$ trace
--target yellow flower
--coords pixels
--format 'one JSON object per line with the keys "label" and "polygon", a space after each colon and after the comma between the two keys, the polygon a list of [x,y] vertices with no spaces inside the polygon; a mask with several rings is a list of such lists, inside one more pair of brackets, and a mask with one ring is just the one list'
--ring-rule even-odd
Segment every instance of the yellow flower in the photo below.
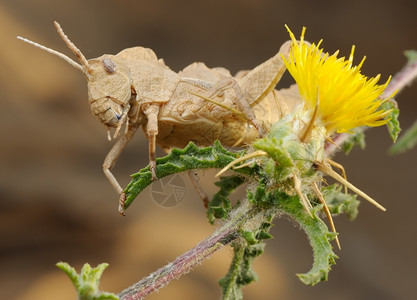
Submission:
{"label": "yellow flower", "polygon": [[380,75],[369,79],[360,73],[365,57],[358,66],[352,66],[353,56],[355,47],[353,46],[348,61],[343,57],[337,59],[338,51],[331,55],[327,53],[323,54],[323,49],[319,49],[322,39],[317,45],[304,42],[305,27],[304,26],[298,43],[291,30],[286,26],[293,43],[290,50],[290,57],[289,61],[284,58],[285,65],[297,84],[301,97],[305,100],[307,109],[313,112],[317,108],[315,116],[320,123],[326,128],[328,136],[336,132],[346,132],[353,128],[364,125],[374,127],[386,124],[389,119],[382,119],[391,113],[380,108],[381,104],[390,98],[383,100],[379,99],[389,82],[390,77],[384,85],[377,85]]}

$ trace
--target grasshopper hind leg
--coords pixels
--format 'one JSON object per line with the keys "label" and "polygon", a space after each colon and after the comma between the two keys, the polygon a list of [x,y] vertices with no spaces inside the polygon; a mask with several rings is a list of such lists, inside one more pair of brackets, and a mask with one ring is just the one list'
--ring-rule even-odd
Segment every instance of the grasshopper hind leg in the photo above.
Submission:
{"label": "grasshopper hind leg", "polygon": [[256,119],[255,115],[250,105],[250,101],[243,91],[241,87],[235,78],[231,77],[221,80],[217,83],[210,89],[208,98],[213,98],[221,94],[227,89],[231,88],[235,92],[237,101],[236,102],[237,105],[256,129],[258,132],[260,138],[266,133],[263,127],[262,122]]}
{"label": "grasshopper hind leg", "polygon": [[200,181],[198,174],[193,171],[194,170],[189,170],[187,173],[194,187],[194,188],[199,195],[199,196],[202,201],[205,208],[207,209],[209,204],[209,199],[207,195],[203,189],[199,181]]}

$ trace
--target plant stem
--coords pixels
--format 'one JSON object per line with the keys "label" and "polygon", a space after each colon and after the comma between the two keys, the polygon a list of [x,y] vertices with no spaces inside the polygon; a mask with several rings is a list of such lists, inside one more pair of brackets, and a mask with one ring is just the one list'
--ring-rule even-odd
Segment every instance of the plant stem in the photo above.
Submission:
{"label": "plant stem", "polygon": [[168,284],[171,280],[176,279],[192,270],[196,266],[229,243],[239,237],[238,232],[243,224],[251,217],[249,210],[249,205],[246,203],[237,208],[233,214],[230,220],[213,233],[211,236],[197,244],[195,247],[176,258],[173,262],[169,263],[143,279],[119,293],[119,299],[124,300],[142,299],[146,296]]}
{"label": "plant stem", "polygon": [[391,95],[396,91],[398,91],[398,93],[403,90],[406,86],[409,86],[412,82],[414,80],[417,78],[417,61],[414,62],[410,63],[409,63],[405,66],[397,73],[395,75],[391,80],[389,84],[385,90],[383,97],[387,97]]}
{"label": "plant stem", "polygon": [[[231,242],[239,237],[239,230],[249,219],[253,218],[254,214],[250,212],[250,208],[249,204],[245,202],[238,208],[233,213],[229,221],[217,230],[209,237],[198,244],[192,249],[181,255],[172,262],[159,269],[130,287],[122,291],[118,296],[120,300],[126,300],[141,299],[168,284],[172,279],[177,279],[182,275],[187,273],[194,267]],[[417,63],[407,65],[393,77],[386,89],[383,97],[388,97],[396,90],[399,92],[417,77]],[[341,133],[333,137],[333,143],[326,143],[325,150],[328,155],[334,154],[349,136],[345,133]]]}

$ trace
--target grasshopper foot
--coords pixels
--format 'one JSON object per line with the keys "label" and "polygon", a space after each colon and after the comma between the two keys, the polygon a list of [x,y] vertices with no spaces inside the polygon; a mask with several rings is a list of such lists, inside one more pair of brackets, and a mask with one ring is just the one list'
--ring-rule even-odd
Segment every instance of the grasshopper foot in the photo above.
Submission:
{"label": "grasshopper foot", "polygon": [[158,179],[157,175],[156,174],[156,163],[155,161],[151,161],[150,164],[150,169],[152,176],[152,180],[154,181]]}
{"label": "grasshopper foot", "polygon": [[119,199],[119,209],[118,207],[119,213],[123,216],[125,216],[124,203],[125,205],[126,198],[126,194],[123,192],[121,192]]}

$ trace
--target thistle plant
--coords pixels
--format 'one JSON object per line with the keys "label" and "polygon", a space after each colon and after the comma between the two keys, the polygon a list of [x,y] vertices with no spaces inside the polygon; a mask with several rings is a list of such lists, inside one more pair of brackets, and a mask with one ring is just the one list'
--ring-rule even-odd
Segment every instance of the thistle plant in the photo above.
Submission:
{"label": "thistle plant", "polygon": [[[272,237],[269,230],[276,215],[287,214],[304,229],[312,247],[314,258],[311,270],[298,276],[303,283],[313,285],[328,279],[328,274],[337,257],[332,248],[332,240],[340,247],[340,242],[332,217],[344,213],[352,220],[356,217],[360,197],[384,211],[383,206],[349,182],[344,173],[343,167],[331,158],[339,148],[351,149],[352,145],[362,141],[364,128],[387,125],[391,136],[396,141],[399,130],[397,105],[392,97],[405,83],[394,77],[390,85],[390,78],[383,84],[378,84],[381,75],[369,78],[361,74],[364,58],[357,67],[353,65],[354,46],[348,59],[338,57],[338,52],[331,55],[320,48],[322,41],[312,45],[304,41],[305,27],[298,41],[287,26],[292,42],[289,60],[284,58],[286,67],[296,82],[298,90],[298,100],[294,110],[270,126],[267,134],[243,150],[236,152],[225,149],[217,142],[211,147],[199,148],[192,143],[182,150],[175,149],[167,156],[157,159],[157,178],[189,170],[212,168],[222,169],[217,175],[219,191],[214,195],[208,205],[207,214],[210,223],[215,223],[216,219],[221,219],[220,225],[212,235],[168,264],[117,295],[118,299],[140,299],[186,273],[225,245],[232,245],[234,256],[227,274],[219,281],[223,294],[223,299],[242,299],[242,287],[257,279],[250,263],[265,250],[264,241]],[[152,183],[152,175],[148,166],[132,176],[132,180],[126,188],[126,200],[122,209],[127,209],[144,188]],[[248,183],[247,196],[236,203],[232,203],[229,198],[237,186]],[[330,176],[339,183],[329,186],[325,184],[324,176]],[[321,218],[324,214],[329,220],[330,230]]]}

